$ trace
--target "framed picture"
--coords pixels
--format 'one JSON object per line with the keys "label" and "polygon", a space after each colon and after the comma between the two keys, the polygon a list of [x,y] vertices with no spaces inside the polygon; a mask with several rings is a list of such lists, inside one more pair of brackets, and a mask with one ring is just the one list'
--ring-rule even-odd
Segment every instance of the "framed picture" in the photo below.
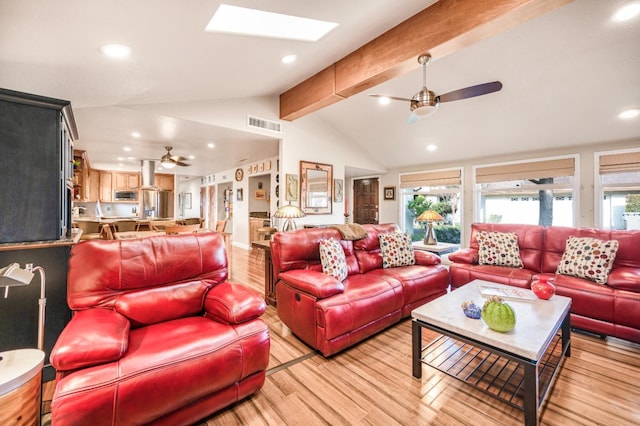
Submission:
{"label": "framed picture", "polygon": [[395,200],[395,196],[396,188],[395,186],[391,186],[389,187],[384,187],[384,200]]}
{"label": "framed picture", "polygon": [[271,171],[271,162],[270,160],[265,163],[265,170],[269,171],[270,169]]}
{"label": "framed picture", "polygon": [[264,163],[260,163],[258,166],[258,172],[263,172],[264,170]]}
{"label": "framed picture", "polygon": [[184,203],[185,209],[191,209],[192,207],[192,193],[186,193]]}
{"label": "framed picture", "polygon": [[286,192],[285,197],[286,201],[298,201],[298,175],[292,174],[286,174]]}
{"label": "framed picture", "polygon": [[266,198],[266,194],[265,190],[261,189],[259,189],[255,191],[254,198],[257,200],[265,200]]}
{"label": "framed picture", "polygon": [[334,202],[342,202],[343,200],[343,187],[344,183],[343,179],[334,179]]}
{"label": "framed picture", "polygon": [[237,189],[237,198],[236,196],[237,201],[243,201],[243,190],[244,189],[241,188]]}
{"label": "framed picture", "polygon": [[258,164],[256,163],[257,164],[253,164],[252,169],[252,173],[254,173],[254,174],[258,172]]}

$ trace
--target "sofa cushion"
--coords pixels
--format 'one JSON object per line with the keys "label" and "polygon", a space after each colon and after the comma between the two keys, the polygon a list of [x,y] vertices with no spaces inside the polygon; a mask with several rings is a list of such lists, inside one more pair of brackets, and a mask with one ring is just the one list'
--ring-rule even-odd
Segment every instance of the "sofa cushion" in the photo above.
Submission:
{"label": "sofa cushion", "polygon": [[479,244],[479,263],[485,265],[507,266],[512,267],[522,268],[523,264],[520,255],[518,244],[518,238],[515,233],[507,232],[493,232],[479,231],[476,237]]}
{"label": "sofa cushion", "polygon": [[341,281],[342,281],[347,277],[348,273],[345,254],[340,242],[332,238],[320,240],[319,249],[323,273],[330,275]]}
{"label": "sofa cushion", "polygon": [[415,261],[414,252],[410,236],[407,234],[399,232],[394,232],[379,235],[381,253],[383,262],[383,268],[389,268],[393,267],[414,265]]}
{"label": "sofa cushion", "polygon": [[557,270],[558,274],[573,276],[588,279],[602,284],[606,284],[607,278],[615,259],[618,248],[618,241],[614,240],[609,240],[605,241],[592,238],[581,238],[570,236],[567,241],[565,250]]}

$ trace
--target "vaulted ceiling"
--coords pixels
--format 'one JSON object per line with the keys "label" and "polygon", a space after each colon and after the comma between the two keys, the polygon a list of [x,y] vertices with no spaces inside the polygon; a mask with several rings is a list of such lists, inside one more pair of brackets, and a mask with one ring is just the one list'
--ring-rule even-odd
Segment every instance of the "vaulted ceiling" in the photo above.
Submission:
{"label": "vaulted ceiling", "polygon": [[[204,32],[204,28],[221,1],[214,0],[148,0],[126,1],[68,0],[58,2],[0,0],[0,87],[71,100],[80,136],[75,147],[88,150],[94,167],[136,169],[141,158],[159,158],[168,144],[176,155],[194,155],[193,166],[172,171],[196,176],[233,168],[242,161],[251,162],[278,154],[277,138],[206,124],[196,107],[204,101],[229,101],[263,97],[275,103],[282,93],[434,3],[430,1],[400,0],[327,0],[320,2],[288,0],[233,0],[229,4],[337,22],[340,26],[316,43],[269,39]],[[422,87],[422,75],[416,60],[414,70],[311,113],[369,153],[387,169],[459,159],[640,138],[640,120],[620,121],[616,115],[623,109],[640,106],[640,18],[616,25],[610,15],[628,0],[576,0],[505,31],[441,57],[436,55],[427,70],[427,86],[438,93],[499,79],[505,87],[499,93],[443,104],[434,115],[407,125],[410,112],[407,104],[395,101],[383,107],[367,95],[377,93],[409,98]],[[102,44],[118,42],[132,46],[130,58],[116,62],[105,59],[98,50]],[[163,112],[163,105],[178,102],[185,107],[180,119]],[[294,64],[282,65],[280,57],[295,52],[299,58]],[[426,151],[427,144],[437,145],[437,151]],[[141,134],[139,140],[130,136],[135,130]]]}

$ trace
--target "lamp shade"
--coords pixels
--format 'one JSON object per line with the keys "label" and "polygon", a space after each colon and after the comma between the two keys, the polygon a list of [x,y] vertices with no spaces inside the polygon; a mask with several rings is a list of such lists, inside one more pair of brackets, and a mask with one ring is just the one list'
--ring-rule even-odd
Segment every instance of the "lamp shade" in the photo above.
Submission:
{"label": "lamp shade", "polygon": [[274,217],[279,218],[285,218],[289,219],[294,218],[300,218],[305,216],[304,212],[298,207],[294,205],[289,204],[281,207],[274,213]]}
{"label": "lamp shade", "polygon": [[425,210],[417,219],[417,221],[425,222],[442,221],[443,221],[443,219],[441,215],[435,211],[433,210]]}

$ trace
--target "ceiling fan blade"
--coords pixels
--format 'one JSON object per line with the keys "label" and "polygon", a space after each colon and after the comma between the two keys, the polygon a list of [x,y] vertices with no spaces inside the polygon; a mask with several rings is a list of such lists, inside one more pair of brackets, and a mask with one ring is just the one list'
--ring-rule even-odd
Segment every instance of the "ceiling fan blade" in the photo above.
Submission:
{"label": "ceiling fan blade", "polygon": [[394,100],[402,101],[406,101],[411,102],[411,99],[405,98],[396,97],[392,96],[377,94],[369,94],[369,96],[373,97],[386,98]]}
{"label": "ceiling fan blade", "polygon": [[190,164],[185,163],[181,161],[174,161],[174,163],[178,166],[184,166],[182,167],[190,166]]}
{"label": "ceiling fan blade", "polygon": [[499,81],[495,81],[493,82],[485,83],[456,90],[443,94],[438,96],[440,102],[447,102],[465,99],[483,95],[499,91],[502,87],[502,83]]}
{"label": "ceiling fan blade", "polygon": [[180,156],[174,156],[176,155],[169,157],[172,159],[170,160],[177,161],[183,161],[187,160],[187,158]]}

